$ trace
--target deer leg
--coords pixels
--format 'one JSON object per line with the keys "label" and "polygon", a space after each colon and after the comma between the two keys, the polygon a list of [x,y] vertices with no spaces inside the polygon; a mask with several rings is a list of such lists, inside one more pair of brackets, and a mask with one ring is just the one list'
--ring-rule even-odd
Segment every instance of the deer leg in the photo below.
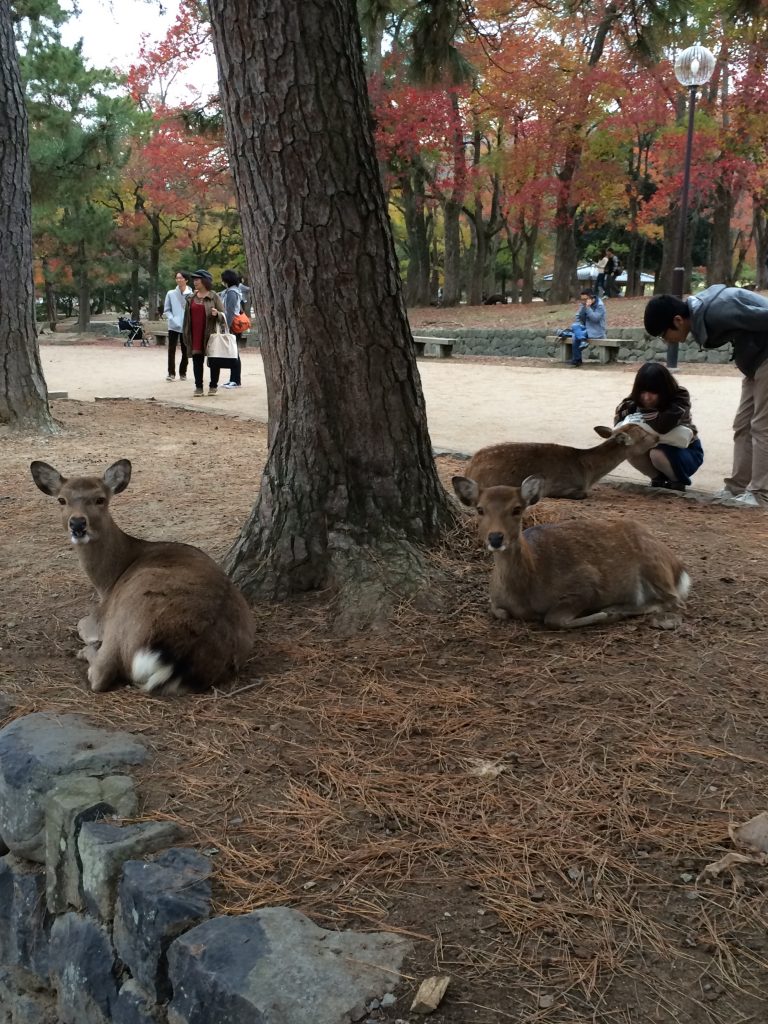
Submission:
{"label": "deer leg", "polygon": [[[109,646],[102,645],[92,657],[85,656],[90,663],[87,675],[91,690],[95,692],[103,692],[113,688],[121,681],[121,664],[119,659]],[[93,650],[87,647],[84,651]]]}
{"label": "deer leg", "polygon": [[510,614],[508,610],[500,606],[496,605],[492,601],[491,606],[491,611],[493,616],[497,619],[504,621],[509,620]]}
{"label": "deer leg", "polygon": [[78,636],[88,645],[94,645],[100,642],[102,638],[101,626],[97,617],[94,613],[79,619],[77,626]]}

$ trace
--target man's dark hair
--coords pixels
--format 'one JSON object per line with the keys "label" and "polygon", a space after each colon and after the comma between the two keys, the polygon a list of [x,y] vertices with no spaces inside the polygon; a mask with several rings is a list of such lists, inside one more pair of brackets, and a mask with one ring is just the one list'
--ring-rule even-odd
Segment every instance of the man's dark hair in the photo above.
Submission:
{"label": "man's dark hair", "polygon": [[187,284],[189,284],[191,276],[190,273],[183,270],[177,270],[176,274],[181,274],[184,278]]}
{"label": "man's dark hair", "polygon": [[221,278],[223,283],[228,287],[236,287],[240,282],[240,276],[236,271],[229,269],[222,272]]}
{"label": "man's dark hair", "polygon": [[677,297],[665,294],[653,297],[647,304],[644,313],[644,326],[647,333],[653,337],[659,337],[668,329],[674,326],[674,317],[679,316],[690,319],[690,310],[686,303]]}
{"label": "man's dark hair", "polygon": [[580,290],[580,296],[585,296],[589,298],[595,298],[595,293],[591,288],[585,287]]}

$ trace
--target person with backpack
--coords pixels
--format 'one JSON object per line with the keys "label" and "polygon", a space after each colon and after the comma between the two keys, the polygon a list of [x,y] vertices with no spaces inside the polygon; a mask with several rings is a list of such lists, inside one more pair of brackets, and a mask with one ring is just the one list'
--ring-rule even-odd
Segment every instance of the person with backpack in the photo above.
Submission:
{"label": "person with backpack", "polygon": [[[242,311],[243,302],[240,287],[240,276],[236,271],[229,269],[223,272],[221,278],[225,288],[220,294],[223,304],[228,330],[236,336],[247,330],[250,326],[250,320]],[[225,388],[241,387],[241,359],[239,354],[237,360],[226,361],[230,368],[230,380],[222,386]]]}
{"label": "person with backpack", "polygon": [[618,296],[618,289],[616,283],[616,279],[621,270],[619,261],[614,252],[611,248],[607,248],[605,252],[607,257],[604,269],[605,278],[604,293],[604,297],[609,298]]}
{"label": "person with backpack", "polygon": [[723,285],[714,285],[685,300],[669,295],[654,296],[645,307],[644,327],[651,337],[660,337],[669,345],[677,346],[691,334],[702,349],[714,349],[726,344],[732,344],[734,362],[743,375],[740,403],[734,421],[734,451],[732,474],[724,480],[724,489],[716,496],[725,503],[745,507],[768,507],[768,299],[752,291]]}

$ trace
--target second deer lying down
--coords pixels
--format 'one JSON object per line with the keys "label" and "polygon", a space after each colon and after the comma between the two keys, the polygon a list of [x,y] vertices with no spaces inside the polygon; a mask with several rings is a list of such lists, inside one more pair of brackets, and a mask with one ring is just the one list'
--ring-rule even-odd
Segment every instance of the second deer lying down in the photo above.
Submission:
{"label": "second deer lying down", "polygon": [[79,621],[78,632],[87,645],[78,655],[89,661],[88,678],[92,690],[100,692],[128,682],[148,693],[165,694],[203,690],[228,682],[249,657],[253,643],[253,617],[244,598],[224,572],[208,555],[193,546],[171,542],[151,542],[127,535],[114,523],[109,510],[110,499],[129,485],[132,464],[124,458],[111,465],[102,476],[66,479],[46,462],[31,462],[32,477],[40,490],[59,499],[64,526],[80,557],[80,561],[101,599],[96,612]]}
{"label": "second deer lying down", "polygon": [[482,487],[501,485],[519,487],[526,477],[534,475],[543,480],[542,497],[582,499],[586,497],[593,485],[631,455],[642,455],[658,443],[658,435],[636,424],[627,424],[612,430],[606,426],[594,427],[595,431],[606,440],[592,449],[582,449],[550,443],[502,443],[481,449],[470,460],[465,473]]}
{"label": "second deer lying down", "polygon": [[539,500],[542,481],[529,476],[519,488],[498,486],[482,489],[474,480],[453,476],[453,486],[462,503],[477,508],[479,536],[495,558],[490,590],[491,610],[496,617],[538,621],[552,628],[570,628],[615,622],[632,616],[656,615],[656,625],[674,626],[690,588],[690,579],[676,555],[639,524],[626,520],[609,521],[583,520],[534,526],[522,531],[522,517],[526,508]]}

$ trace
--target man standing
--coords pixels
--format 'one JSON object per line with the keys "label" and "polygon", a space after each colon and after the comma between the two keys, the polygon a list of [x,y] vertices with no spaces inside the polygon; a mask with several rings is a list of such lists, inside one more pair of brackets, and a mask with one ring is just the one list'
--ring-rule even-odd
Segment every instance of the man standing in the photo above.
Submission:
{"label": "man standing", "polygon": [[734,504],[751,507],[768,507],[768,299],[754,292],[723,285],[713,285],[697,295],[684,300],[668,295],[655,296],[647,304],[644,316],[645,329],[649,335],[661,337],[667,343],[676,345],[684,341],[690,333],[702,348],[709,349],[730,343],[733,347],[733,360],[744,375],[740,402],[734,422],[734,452],[732,475],[724,480],[725,488],[718,496]]}
{"label": "man standing", "polygon": [[188,354],[182,333],[186,296],[192,294],[189,284],[190,275],[183,271],[176,271],[176,288],[167,292],[165,299],[163,313],[168,322],[168,372],[167,381],[176,381],[175,353],[177,342],[180,348],[181,356],[179,366],[179,380],[186,380],[188,361]]}

